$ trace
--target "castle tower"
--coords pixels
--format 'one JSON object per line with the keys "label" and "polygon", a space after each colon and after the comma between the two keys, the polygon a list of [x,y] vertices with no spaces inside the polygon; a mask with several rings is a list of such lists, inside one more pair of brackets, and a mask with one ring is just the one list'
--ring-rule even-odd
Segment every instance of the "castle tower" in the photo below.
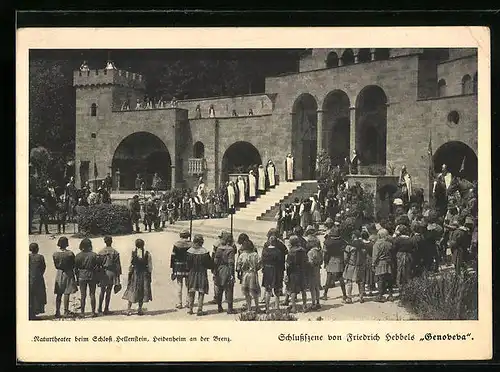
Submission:
{"label": "castle tower", "polygon": [[94,179],[95,169],[97,169],[97,178],[102,179],[110,172],[108,163],[100,160],[99,151],[106,140],[106,136],[101,135],[108,129],[113,111],[119,111],[126,107],[134,108],[138,99],[142,100],[144,96],[145,82],[142,75],[117,69],[110,60],[104,69],[90,69],[85,61],[78,71],[74,71],[73,84],[76,90],[76,125],[75,148],[75,180],[78,188],[86,182]]}

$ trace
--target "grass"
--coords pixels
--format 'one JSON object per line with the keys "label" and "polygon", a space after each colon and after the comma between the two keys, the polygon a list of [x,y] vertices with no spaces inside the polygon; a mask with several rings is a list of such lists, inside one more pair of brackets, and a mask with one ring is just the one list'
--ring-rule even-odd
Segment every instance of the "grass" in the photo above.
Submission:
{"label": "grass", "polygon": [[420,319],[427,320],[478,320],[478,280],[477,273],[465,271],[458,276],[453,269],[445,272],[437,274],[426,273],[412,280],[402,288],[402,292],[400,297],[401,303],[405,308],[417,315]]}

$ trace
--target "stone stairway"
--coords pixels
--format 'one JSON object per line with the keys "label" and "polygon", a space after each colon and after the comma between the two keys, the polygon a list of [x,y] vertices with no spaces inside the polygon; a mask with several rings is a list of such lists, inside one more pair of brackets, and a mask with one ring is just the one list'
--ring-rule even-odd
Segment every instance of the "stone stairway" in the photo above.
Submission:
{"label": "stone stairway", "polygon": [[296,197],[309,197],[317,191],[317,181],[295,181],[280,184],[276,188],[269,191],[264,195],[260,197],[255,201],[240,209],[236,212],[236,216],[240,219],[252,221],[259,220],[273,221],[279,204],[291,199],[292,200]]}
{"label": "stone stairway", "polygon": [[246,207],[236,209],[235,215],[240,219],[254,221],[271,207],[278,203],[286,196],[292,193],[302,185],[302,181],[296,181],[292,182],[282,182],[273,189],[267,191],[266,194],[260,196],[254,201],[247,204]]}
{"label": "stone stairway", "polygon": [[273,204],[269,204],[265,211],[262,212],[257,218],[257,220],[266,221],[275,221],[275,217],[279,209],[280,204],[284,203],[288,204],[293,202],[295,198],[308,198],[317,193],[317,181],[302,181],[298,187],[291,192],[287,194],[282,196],[277,202]]}

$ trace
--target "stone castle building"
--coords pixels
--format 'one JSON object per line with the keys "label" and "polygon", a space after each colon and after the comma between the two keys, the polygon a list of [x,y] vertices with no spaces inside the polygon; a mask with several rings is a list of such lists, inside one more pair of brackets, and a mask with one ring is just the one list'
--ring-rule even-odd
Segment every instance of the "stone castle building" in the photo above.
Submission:
{"label": "stone castle building", "polygon": [[76,185],[93,178],[95,166],[99,179],[111,172],[116,186],[123,190],[133,190],[136,173],[141,173],[149,186],[153,173],[158,172],[166,182],[166,187],[193,187],[199,177],[203,176],[209,188],[218,187],[232,173],[246,172],[249,166],[273,160],[279,176],[283,180],[285,156],[290,153],[294,154],[297,179],[313,179],[317,155],[323,148],[338,165],[357,148],[362,156],[365,174],[397,174],[402,165],[406,165],[416,186],[429,190],[428,151],[430,140],[436,171],[445,162],[451,171],[457,173],[463,165],[465,176],[472,181],[477,179],[478,110],[477,99],[477,49],[367,49],[310,49],[305,51],[300,59],[298,72],[266,78],[264,94],[179,100],[174,107],[136,108],[136,102],[144,97],[145,83],[141,75],[112,68],[74,72],[74,84],[76,91]]}

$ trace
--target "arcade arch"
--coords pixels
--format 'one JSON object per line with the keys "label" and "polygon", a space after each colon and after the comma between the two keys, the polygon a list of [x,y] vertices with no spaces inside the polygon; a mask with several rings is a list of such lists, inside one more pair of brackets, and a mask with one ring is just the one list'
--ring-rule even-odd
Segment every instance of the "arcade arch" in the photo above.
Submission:
{"label": "arcade arch", "polygon": [[292,116],[292,151],[295,159],[296,179],[315,179],[317,148],[317,112],[318,106],[315,98],[310,93],[303,93],[294,101]]}

